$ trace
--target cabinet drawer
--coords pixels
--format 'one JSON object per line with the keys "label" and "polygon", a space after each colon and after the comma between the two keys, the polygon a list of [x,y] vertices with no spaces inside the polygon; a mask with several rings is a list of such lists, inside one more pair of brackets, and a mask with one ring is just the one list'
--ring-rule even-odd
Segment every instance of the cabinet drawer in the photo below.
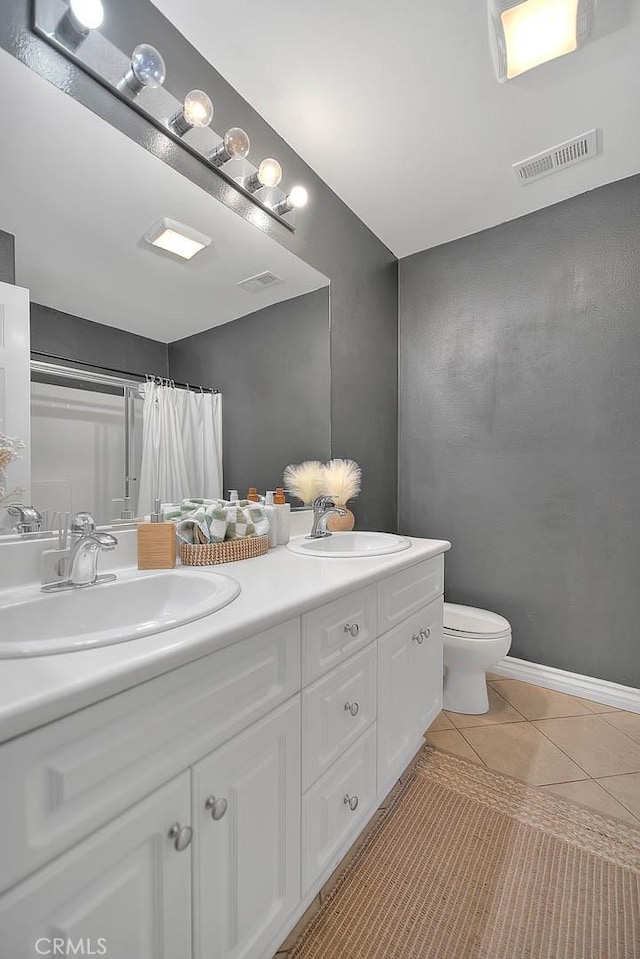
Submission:
{"label": "cabinet drawer", "polygon": [[0,746],[0,809],[11,811],[11,828],[6,831],[0,863],[0,892],[93,831],[156,787],[294,694],[300,687],[300,654],[299,623],[297,619],[215,653]]}
{"label": "cabinet drawer", "polygon": [[302,787],[305,792],[329,767],[364,731],[376,719],[376,699],[377,649],[373,642],[365,649],[303,691],[302,700],[303,779]]}
{"label": "cabinet drawer", "polygon": [[380,636],[422,608],[444,593],[444,556],[440,555],[417,565],[401,571],[382,581],[378,587],[378,627]]}
{"label": "cabinet drawer", "polygon": [[343,855],[345,843],[356,835],[367,818],[376,799],[376,726],[374,723],[353,746],[349,749],[303,797],[303,895],[326,869],[335,868]]}
{"label": "cabinet drawer", "polygon": [[302,669],[303,685],[307,685],[326,673],[358,650],[369,644],[377,636],[376,609],[376,586],[374,585],[357,591],[305,614],[302,618]]}

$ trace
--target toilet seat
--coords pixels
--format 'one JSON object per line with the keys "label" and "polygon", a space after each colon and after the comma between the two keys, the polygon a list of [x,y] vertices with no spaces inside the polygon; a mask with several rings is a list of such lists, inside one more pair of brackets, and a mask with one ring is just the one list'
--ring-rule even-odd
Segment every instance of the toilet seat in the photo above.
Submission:
{"label": "toilet seat", "polygon": [[453,637],[479,641],[494,640],[511,635],[511,627],[508,621],[498,614],[486,610],[444,602],[444,634]]}

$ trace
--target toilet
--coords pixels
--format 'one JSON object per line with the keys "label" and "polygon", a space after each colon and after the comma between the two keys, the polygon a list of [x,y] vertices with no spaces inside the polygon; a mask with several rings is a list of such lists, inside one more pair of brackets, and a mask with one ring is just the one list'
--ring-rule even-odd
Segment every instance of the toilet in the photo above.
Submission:
{"label": "toilet", "polygon": [[508,621],[498,614],[485,610],[444,602],[444,683],[443,706],[448,711],[470,714],[481,714],[487,712],[489,708],[486,680],[486,672],[498,663],[507,653],[511,645],[511,627]]}

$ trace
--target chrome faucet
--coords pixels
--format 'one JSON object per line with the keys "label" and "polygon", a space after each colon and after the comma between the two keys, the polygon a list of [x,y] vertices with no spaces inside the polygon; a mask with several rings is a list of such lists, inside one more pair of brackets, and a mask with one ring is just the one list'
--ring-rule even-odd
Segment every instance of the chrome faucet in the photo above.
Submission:
{"label": "chrome faucet", "polygon": [[327,521],[333,515],[343,516],[347,515],[346,509],[336,506],[333,500],[328,496],[321,496],[316,499],[313,504],[313,523],[311,532],[306,539],[314,539],[327,537],[333,534],[327,530]]}
{"label": "chrome faucet", "polygon": [[14,528],[17,533],[27,533],[40,532],[42,528],[43,518],[39,511],[34,506],[27,506],[17,503],[11,503],[6,508],[7,512],[10,516],[17,517],[18,521]]}
{"label": "chrome faucet", "polygon": [[41,587],[43,591],[48,592],[57,590],[76,589],[113,581],[117,578],[114,574],[97,575],[97,565],[99,552],[113,550],[119,541],[113,535],[96,530],[94,518],[87,512],[80,512],[74,516],[71,526],[71,545],[67,567],[68,573],[67,579]]}

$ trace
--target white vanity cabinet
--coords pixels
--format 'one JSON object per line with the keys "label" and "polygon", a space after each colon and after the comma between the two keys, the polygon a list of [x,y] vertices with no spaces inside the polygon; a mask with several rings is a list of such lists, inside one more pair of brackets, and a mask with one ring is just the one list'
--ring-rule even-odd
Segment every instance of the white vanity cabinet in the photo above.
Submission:
{"label": "white vanity cabinet", "polygon": [[33,959],[38,938],[90,943],[95,951],[104,940],[107,959],[270,959],[347,851],[420,746],[424,732],[441,707],[442,686],[443,557],[433,555],[352,590],[269,629],[0,745],[0,806],[6,824],[0,866],[0,957]]}
{"label": "white vanity cabinet", "polygon": [[[36,874],[0,898],[0,954],[7,959],[34,959],[39,955],[53,955],[53,940],[64,940],[66,951],[57,950],[59,955],[86,954],[91,946],[94,955],[105,955],[114,959],[191,959],[191,845],[184,845],[189,838],[190,798],[189,773],[184,772]],[[169,835],[172,825],[177,836]],[[70,950],[84,948],[84,953]]]}
{"label": "white vanity cabinet", "polygon": [[263,719],[194,766],[192,770],[192,820],[198,837],[193,850],[194,875],[194,959],[245,959],[259,955],[298,904],[300,897],[300,703],[297,695],[293,700]]}

